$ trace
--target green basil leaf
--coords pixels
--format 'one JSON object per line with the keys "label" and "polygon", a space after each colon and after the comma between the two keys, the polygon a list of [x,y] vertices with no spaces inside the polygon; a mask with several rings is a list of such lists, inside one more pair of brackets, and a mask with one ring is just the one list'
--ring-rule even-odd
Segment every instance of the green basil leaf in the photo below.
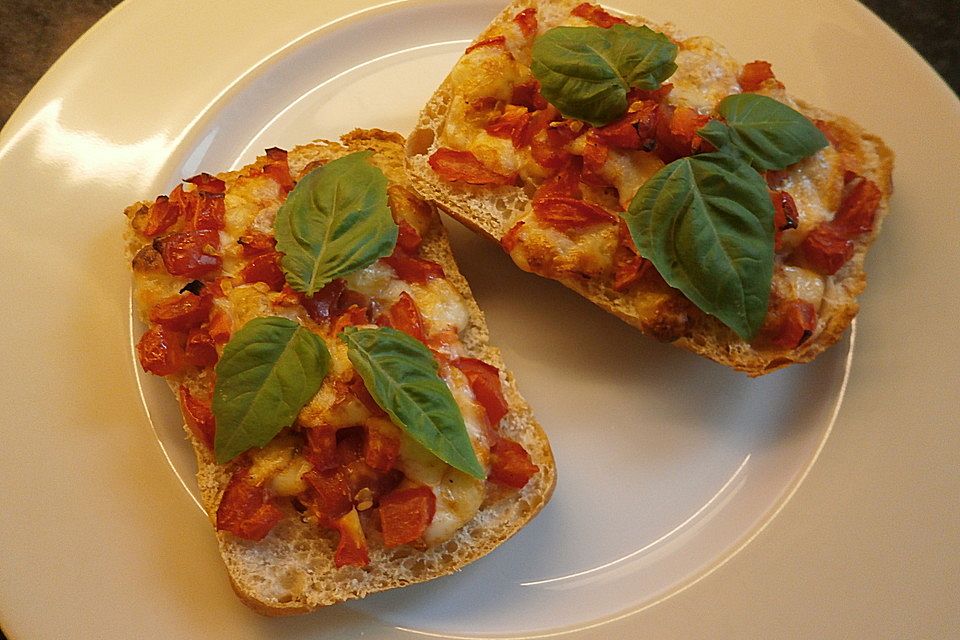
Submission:
{"label": "green basil leaf", "polygon": [[216,421],[214,451],[217,462],[223,464],[252,447],[263,447],[282,429],[292,424],[301,409],[318,391],[330,366],[330,356],[323,339],[297,323],[282,317],[254,318],[238,331],[227,344],[215,369],[216,377],[212,406]]}
{"label": "green basil leaf", "polygon": [[402,332],[391,328],[366,328],[346,327],[339,337],[348,345],[348,357],[363,380],[372,397],[408,435],[449,465],[479,479],[485,478],[485,473],[475,454],[460,410],[449,388],[438,374],[438,366],[432,354],[422,343]]}
{"label": "green basil leaf", "polygon": [[749,340],[756,334],[765,317],[770,293],[773,265],[773,208],[764,179],[743,161],[720,152],[683,158],[670,163],[647,181],[636,194],[624,216],[633,239],[641,255],[651,261],[667,283],[681,291],[702,310],[718,318],[742,337]]}
{"label": "green basil leaf", "polygon": [[748,93],[727,96],[718,104],[718,113],[725,119],[725,124],[718,121],[712,121],[698,131],[699,135],[721,150],[734,148],[759,170],[782,169],[811,155],[828,145],[827,139],[809,119],[783,103],[762,95]]}
{"label": "green basil leaf", "polygon": [[542,95],[565,116],[586,121],[596,126],[608,124],[623,115],[628,107],[626,95],[630,88],[654,90],[676,71],[675,59],[678,49],[667,37],[644,26],[640,27],[617,24],[608,29],[596,27],[556,27],[539,36],[533,44],[531,71],[540,82]]}
{"label": "green basil leaf", "polygon": [[396,243],[398,228],[392,217],[387,200],[387,180],[381,171],[366,161],[370,151],[354,153],[332,161],[314,170],[298,182],[278,211],[274,225],[278,251],[283,253],[281,264],[288,283],[297,290],[310,296],[332,280],[370,265],[380,258],[390,255]]}

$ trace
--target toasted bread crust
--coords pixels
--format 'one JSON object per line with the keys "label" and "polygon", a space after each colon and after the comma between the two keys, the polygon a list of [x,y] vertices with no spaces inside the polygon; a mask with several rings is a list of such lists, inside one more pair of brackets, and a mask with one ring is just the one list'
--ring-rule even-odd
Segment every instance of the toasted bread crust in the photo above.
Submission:
{"label": "toasted bread crust", "polygon": [[[470,356],[482,359],[500,369],[509,411],[500,424],[500,433],[522,444],[540,470],[522,490],[495,496],[482,506],[478,514],[446,542],[422,551],[406,545],[390,549],[371,541],[369,566],[336,568],[333,559],[336,538],[288,507],[284,517],[262,541],[248,541],[221,531],[216,531],[221,554],[234,590],[243,602],[262,615],[277,616],[300,614],[327,605],[446,575],[485,555],[522,528],[550,499],[556,480],[555,464],[547,438],[504,366],[499,350],[489,345],[487,324],[452,256],[447,238],[438,214],[433,209],[430,230],[424,234],[421,255],[442,265],[447,279],[465,299],[470,321],[461,338]],[[372,160],[393,184],[408,185],[403,165],[403,138],[398,134],[375,130],[356,130],[342,137],[341,143],[321,141],[291,149],[287,156],[292,176],[299,175],[311,162],[331,160],[354,151],[373,150]],[[198,466],[197,477],[201,500],[216,530],[216,512],[234,465],[217,465],[210,450],[185,426],[195,452]],[[264,158],[236,173],[219,175],[227,180],[264,164]],[[129,257],[134,258],[142,241],[130,234]],[[168,380],[176,392],[177,382]]]}
{"label": "toasted bread crust", "polygon": [[[624,292],[615,290],[608,279],[591,277],[564,264],[556,265],[557,251],[535,245],[524,246],[526,262],[520,267],[557,280],[603,309],[649,335],[756,377],[795,363],[808,362],[840,339],[858,312],[857,297],[867,285],[863,259],[875,239],[889,210],[893,154],[880,138],[869,133],[849,119],[816,108],[801,101],[788,97],[805,116],[829,126],[837,152],[860,169],[858,173],[878,185],[882,195],[872,230],[854,239],[854,255],[835,275],[825,277],[825,294],[818,312],[818,325],[811,338],[791,350],[749,344],[715,318],[686,303],[678,291],[654,287]],[[476,186],[441,179],[427,161],[441,144],[442,131],[456,94],[453,73],[445,79],[423,109],[417,126],[407,139],[407,167],[412,184],[422,196],[477,233],[499,243],[509,227],[507,221],[518,211],[530,208],[531,190],[516,186]],[[566,18],[579,2],[568,0],[517,0],[507,7],[474,42],[479,42],[506,27],[521,10],[535,7],[542,30]],[[646,25],[680,39],[674,28],[651,25],[641,18],[626,16],[628,23]]]}

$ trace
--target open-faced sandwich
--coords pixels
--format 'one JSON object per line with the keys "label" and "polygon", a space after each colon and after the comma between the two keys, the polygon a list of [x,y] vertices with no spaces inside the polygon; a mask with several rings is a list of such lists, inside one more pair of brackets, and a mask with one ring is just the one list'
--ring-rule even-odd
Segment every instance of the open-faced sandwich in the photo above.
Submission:
{"label": "open-faced sandwich", "polygon": [[557,280],[644,332],[754,376],[813,358],[838,340],[858,311],[857,297],[865,287],[864,256],[880,229],[891,191],[892,155],[882,141],[845,118],[817,109],[789,95],[765,60],[741,65],[708,37],[687,37],[632,16],[617,16],[596,5],[566,0],[516,0],[472,43],[426,105],[407,143],[407,165],[414,188],[467,226],[499,242],[520,268]]}
{"label": "open-faced sandwich", "polygon": [[128,249],[133,269],[136,302],[147,328],[135,347],[142,369],[165,378],[178,398],[197,460],[200,495],[216,530],[222,556],[237,595],[255,610],[270,615],[290,614],[451,573],[492,550],[526,524],[549,500],[556,477],[550,446],[489,340],[485,321],[453,259],[437,212],[409,190],[403,168],[403,138],[380,130],[357,130],[343,137],[342,143],[320,142],[284,151],[275,148],[241,171],[191,177],[166,195],[128,207]]}

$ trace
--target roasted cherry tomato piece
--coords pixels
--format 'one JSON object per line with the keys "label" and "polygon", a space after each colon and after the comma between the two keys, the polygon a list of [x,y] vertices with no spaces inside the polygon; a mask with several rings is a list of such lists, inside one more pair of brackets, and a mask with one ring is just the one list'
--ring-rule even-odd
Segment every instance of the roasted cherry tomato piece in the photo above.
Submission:
{"label": "roasted cherry tomato piece", "polygon": [[468,151],[459,151],[447,148],[441,147],[431,155],[428,161],[433,170],[443,179],[449,182],[462,182],[475,185],[513,185],[516,181],[516,174],[505,175],[488,168],[472,153]]}
{"label": "roasted cherry tomato piece", "polygon": [[206,322],[212,308],[212,296],[202,293],[198,295],[189,292],[185,292],[164,299],[151,308],[149,314],[150,321],[175,331],[185,332]]}
{"label": "roasted cherry tomato piece", "polygon": [[425,486],[396,490],[380,499],[379,512],[384,543],[389,548],[418,541],[432,521],[436,511],[436,498],[431,489]]}
{"label": "roasted cherry tomato piece", "polygon": [[794,200],[788,192],[784,191],[770,191],[769,193],[774,209],[775,250],[780,250],[782,247],[782,235],[784,231],[797,228],[799,220],[799,214]]}
{"label": "roasted cherry tomato piece", "polygon": [[538,27],[537,13],[535,8],[527,8],[518,13],[513,19],[513,20],[519,27],[523,35],[528,38],[537,33]]}
{"label": "roasted cherry tomato piece", "polygon": [[395,254],[382,260],[392,267],[400,279],[410,283],[424,284],[433,278],[444,277],[444,272],[442,267],[439,263],[405,255],[401,253],[393,253]]}
{"label": "roasted cherry tomato piece", "polygon": [[212,451],[214,446],[216,424],[214,415],[211,409],[209,401],[203,401],[193,396],[186,386],[180,385],[178,394],[182,414],[188,427],[195,436],[204,443],[207,448]]}
{"label": "roasted cherry tomato piece", "polygon": [[362,453],[364,462],[370,467],[376,471],[384,473],[393,469],[399,455],[401,441],[399,429],[387,418],[377,416],[369,419],[364,423],[365,431]]}
{"label": "roasted cherry tomato piece", "polygon": [[[753,92],[761,89],[767,80],[776,80],[769,62],[758,60],[746,64],[740,74],[738,79],[742,92]],[[778,86],[783,87],[783,85],[777,81]]]}
{"label": "roasted cherry tomato piece", "polygon": [[161,195],[156,198],[155,202],[151,204],[148,210],[146,222],[143,232],[147,237],[154,237],[168,229],[176,223],[181,213],[181,208],[177,203],[171,202],[168,196]]}
{"label": "roasted cherry tomato piece", "polygon": [[461,358],[452,363],[466,375],[470,386],[478,402],[483,408],[491,425],[496,426],[509,411],[509,407],[504,397],[498,368],[482,360],[474,358]]}
{"label": "roasted cherry tomato piece", "polygon": [[219,254],[219,232],[211,230],[202,230],[169,234],[154,240],[154,247],[160,254],[166,270],[172,275],[198,279],[213,275],[222,268],[222,260]]}
{"label": "roasted cherry tomato piece", "polygon": [[583,3],[575,7],[571,12],[572,15],[583,18],[602,28],[609,28],[616,24],[627,24],[624,19],[611,15],[599,6],[589,3]]}
{"label": "roasted cherry tomato piece", "polygon": [[398,222],[398,230],[397,247],[408,253],[413,254],[417,252],[421,246],[422,240],[421,236],[417,230],[409,223],[405,219]]}
{"label": "roasted cherry tomato piece", "polygon": [[267,284],[272,291],[278,292],[282,290],[286,280],[280,265],[280,253],[272,252],[254,257],[241,271],[239,275],[245,283],[263,282]]}
{"label": "roasted cherry tomato piece", "polygon": [[143,334],[138,342],[136,349],[141,366],[147,372],[161,376],[165,376],[177,373],[182,370],[186,363],[183,343],[184,335],[166,328],[161,325],[154,325]]}
{"label": "roasted cherry tomato piece", "polygon": [[834,275],[854,254],[854,244],[845,234],[830,223],[824,223],[814,228],[806,237],[800,245],[800,251],[805,260],[816,270],[825,275]]}
{"label": "roasted cherry tomato piece", "polygon": [[304,457],[319,471],[326,471],[337,467],[336,452],[336,430],[330,427],[315,427],[303,429],[306,439],[306,443],[303,450]]}
{"label": "roasted cherry tomato piece", "polygon": [[218,507],[216,520],[218,530],[227,531],[241,538],[254,541],[263,539],[284,515],[279,507],[270,500],[262,487],[254,485],[248,478],[248,468],[243,467],[236,470],[228,483]]}
{"label": "roasted cherry tomato piece", "polygon": [[536,218],[542,223],[562,231],[580,229],[597,224],[615,222],[615,216],[597,205],[573,198],[559,197],[549,197],[533,202],[533,211]]}
{"label": "roasted cherry tomato piece", "polygon": [[196,186],[199,192],[213,194],[224,194],[226,189],[225,181],[207,173],[200,174],[186,179],[185,182],[190,183]]}
{"label": "roasted cherry tomato piece", "polygon": [[792,349],[797,347],[807,340],[817,326],[817,313],[812,304],[801,300],[792,300],[783,303],[777,311],[778,319],[776,326],[771,336],[771,342],[782,349]]}
{"label": "roasted cherry tomato piece", "polygon": [[832,224],[853,236],[864,234],[873,229],[876,214],[882,195],[878,186],[873,182],[864,178],[856,178],[850,184]]}
{"label": "roasted cherry tomato piece", "polygon": [[237,243],[241,245],[241,252],[244,257],[252,257],[275,251],[276,241],[274,237],[257,231],[249,231],[240,236]]}
{"label": "roasted cherry tomato piece", "polygon": [[397,329],[422,342],[425,340],[424,324],[422,316],[411,295],[405,291],[400,294],[397,301],[378,319],[378,323]]}
{"label": "roasted cherry tomato piece", "polygon": [[518,489],[523,488],[534,474],[539,471],[539,467],[533,463],[529,454],[518,442],[505,438],[501,438],[492,446],[490,460],[491,468],[488,479],[495,483]]}
{"label": "roasted cherry tomato piece", "polygon": [[329,526],[353,507],[350,490],[345,476],[339,469],[325,470],[312,469],[302,476],[310,488],[310,496],[304,500],[312,514],[316,516],[321,525]]}
{"label": "roasted cherry tomato piece", "polygon": [[465,49],[465,54],[468,54],[479,48],[486,47],[506,47],[506,39],[504,35],[499,35],[483,39],[472,44]]}

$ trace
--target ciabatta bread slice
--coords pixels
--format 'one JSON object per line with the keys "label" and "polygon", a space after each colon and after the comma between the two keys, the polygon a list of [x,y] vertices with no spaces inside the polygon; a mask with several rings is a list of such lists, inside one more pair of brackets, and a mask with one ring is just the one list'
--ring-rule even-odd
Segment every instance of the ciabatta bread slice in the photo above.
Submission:
{"label": "ciabatta bread slice", "polygon": [[[127,247],[133,268],[136,301],[148,329],[137,350],[145,369],[164,375],[181,402],[188,436],[197,456],[199,493],[213,524],[230,581],[239,597],[256,611],[270,616],[303,613],[322,606],[450,574],[488,553],[513,535],[542,509],[554,491],[555,467],[549,443],[490,339],[484,317],[456,265],[436,209],[414,197],[403,169],[403,137],[379,130],[355,130],[337,142],[320,141],[285,151],[275,149],[239,171],[190,179],[197,186],[128,207]],[[273,243],[273,221],[294,182],[312,169],[356,151],[372,151],[369,161],[387,176],[390,209],[400,225],[407,263],[427,269],[421,282],[405,282],[385,260],[343,278],[346,284],[311,301],[291,289],[277,274]],[[225,340],[254,318],[269,316],[289,317],[325,339],[334,363],[321,389],[300,412],[297,421],[262,449],[253,449],[222,465],[215,460],[208,402],[213,384],[213,361],[222,355]],[[469,478],[413,444],[382,416],[371,418],[370,397],[355,389],[360,381],[335,334],[342,325],[371,320],[403,328],[391,311],[403,295],[414,301],[416,309],[405,308],[441,362],[440,369],[464,415],[475,451],[491,474],[486,482]],[[306,435],[329,429],[336,433],[335,469],[322,472],[348,481],[350,506],[363,530],[369,563],[337,556],[342,534],[317,520],[324,515],[315,487],[304,480],[318,454]],[[410,485],[428,487],[436,496],[436,515],[422,536],[408,544],[386,546],[377,518],[380,497]],[[281,514],[266,534],[236,535],[230,528],[223,495],[238,472],[249,494],[269,501]],[[180,265],[166,247],[201,226],[219,227],[220,245],[201,248],[205,255],[218,256],[222,265],[202,274]],[[498,426],[484,423],[489,395],[480,398],[460,364],[484,361],[508,406]],[[213,296],[212,308],[202,320],[173,321],[155,310],[176,297],[195,303],[200,296]],[[386,472],[367,456],[372,426],[400,439],[400,450]],[[498,450],[520,475],[496,476]],[[188,363],[170,362],[166,349],[179,340]],[[146,338],[159,324],[167,326],[165,347]],[[192,340],[207,341],[217,352],[189,352]],[[256,529],[257,517],[250,516],[240,530]],[[184,205],[168,216],[170,203]]]}
{"label": "ciabatta bread slice", "polygon": [[[741,65],[708,37],[686,37],[670,26],[656,26],[637,16],[615,16],[596,6],[569,0],[515,0],[474,41],[424,107],[407,144],[407,169],[416,190],[466,226],[502,245],[520,268],[557,280],[647,334],[756,377],[794,363],[807,362],[838,341],[858,311],[857,297],[865,287],[864,259],[886,216],[892,187],[893,154],[880,139],[848,119],[822,110],[790,96],[764,61]],[[761,330],[748,341],[664,282],[651,264],[641,260],[618,218],[647,179],[671,159],[710,148],[694,131],[716,115],[722,98],[744,92],[770,97],[807,116],[831,143],[824,149],[784,170],[763,174],[780,209],[796,204],[790,220],[778,233],[769,308]],[[659,89],[633,93],[628,116],[634,113],[632,140],[642,139],[642,145],[618,145],[615,134],[597,146],[594,127],[575,118],[563,117],[543,98],[531,70],[532,44],[553,26],[608,28],[623,22],[661,32],[678,45],[677,69]],[[571,230],[539,221],[533,206],[542,189],[555,188],[572,165],[579,174],[578,196],[609,213]],[[870,223],[834,241],[848,244],[827,249],[842,253],[842,264],[824,264],[823,247],[809,249],[811,231],[830,237],[840,210],[857,208]]]}

